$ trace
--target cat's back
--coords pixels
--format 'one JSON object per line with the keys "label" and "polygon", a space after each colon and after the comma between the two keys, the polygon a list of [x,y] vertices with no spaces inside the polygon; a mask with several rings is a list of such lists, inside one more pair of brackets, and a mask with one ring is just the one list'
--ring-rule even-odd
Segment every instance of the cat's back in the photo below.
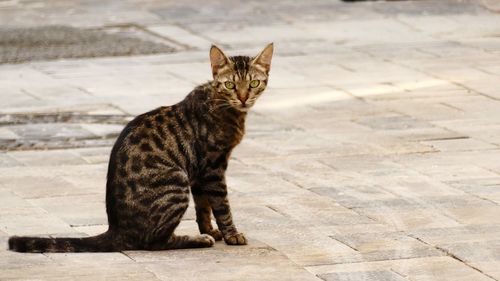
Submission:
{"label": "cat's back", "polygon": [[136,117],[125,126],[114,145],[111,153],[108,171],[108,181],[118,178],[123,178],[139,174],[149,168],[156,168],[160,165],[166,165],[186,168],[190,158],[194,156],[191,148],[194,139],[198,139],[199,131],[206,131],[206,126],[202,126],[207,97],[205,85],[194,89],[185,99],[178,103],[170,106],[164,106],[142,114]]}

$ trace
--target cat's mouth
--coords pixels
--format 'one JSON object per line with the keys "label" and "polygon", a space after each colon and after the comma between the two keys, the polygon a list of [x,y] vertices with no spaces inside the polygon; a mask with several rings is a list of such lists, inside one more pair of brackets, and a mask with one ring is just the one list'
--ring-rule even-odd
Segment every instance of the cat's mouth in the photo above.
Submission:
{"label": "cat's mouth", "polygon": [[241,104],[237,106],[237,109],[242,112],[246,112],[250,109],[251,105],[245,104]]}

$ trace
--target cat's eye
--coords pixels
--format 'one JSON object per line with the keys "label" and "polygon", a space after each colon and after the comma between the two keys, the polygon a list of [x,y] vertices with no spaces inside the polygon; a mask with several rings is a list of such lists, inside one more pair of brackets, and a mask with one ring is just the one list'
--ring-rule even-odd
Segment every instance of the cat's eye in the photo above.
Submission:
{"label": "cat's eye", "polygon": [[258,80],[252,80],[250,83],[250,87],[253,88],[255,88],[259,86],[260,85],[260,81]]}
{"label": "cat's eye", "polygon": [[235,84],[232,82],[228,81],[227,80],[224,84],[227,89],[233,89],[235,88]]}

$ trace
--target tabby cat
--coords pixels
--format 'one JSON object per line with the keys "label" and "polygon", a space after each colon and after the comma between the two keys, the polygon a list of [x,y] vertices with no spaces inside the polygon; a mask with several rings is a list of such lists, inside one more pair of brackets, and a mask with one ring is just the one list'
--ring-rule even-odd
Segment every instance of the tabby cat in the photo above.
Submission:
{"label": "tabby cat", "polygon": [[[267,86],[274,44],[269,44],[257,57],[238,56],[228,57],[216,46],[211,47],[210,52],[213,80],[197,87],[182,101],[172,106],[162,107],[136,117],[122,131],[111,152],[107,175],[106,204],[109,228],[105,233],[93,237],[71,238],[11,237],[8,242],[11,250],[21,252],[107,252],[129,250],[160,250],[186,248],[209,247],[217,240],[223,240],[230,245],[244,245],[248,242],[243,233],[238,232],[233,222],[227,195],[225,172],[232,149],[241,141],[244,133],[244,123],[247,112]],[[188,207],[190,189],[195,203],[196,219],[201,235],[191,236],[175,236],[174,231]],[[219,229],[212,228],[211,219],[212,212]]]}

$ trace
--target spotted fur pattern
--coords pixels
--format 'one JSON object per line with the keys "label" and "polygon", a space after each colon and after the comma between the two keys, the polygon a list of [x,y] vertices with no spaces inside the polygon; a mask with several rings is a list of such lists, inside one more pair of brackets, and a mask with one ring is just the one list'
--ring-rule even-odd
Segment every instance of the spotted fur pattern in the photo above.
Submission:
{"label": "spotted fur pattern", "polygon": [[[232,149],[240,142],[243,136],[246,113],[266,87],[273,49],[272,43],[254,58],[244,56],[226,57],[220,49],[213,45],[210,54],[214,80],[195,88],[181,103],[148,112],[137,117],[126,126],[115,143],[110,156],[107,179],[106,200],[109,227],[108,231],[98,236],[83,238],[10,237],[9,248],[14,251],[25,252],[103,252],[129,250],[158,250],[184,248],[209,247],[222,238],[228,245],[243,245],[247,243],[245,236],[237,230],[233,222],[228,199],[225,178],[225,172]],[[197,221],[201,235],[193,236],[175,236],[174,231],[188,207],[190,191],[194,199]],[[250,87],[251,80],[260,80],[257,87]],[[212,213],[216,220],[217,228],[213,227],[211,221]],[[228,86],[227,82],[234,83],[234,88]]]}

